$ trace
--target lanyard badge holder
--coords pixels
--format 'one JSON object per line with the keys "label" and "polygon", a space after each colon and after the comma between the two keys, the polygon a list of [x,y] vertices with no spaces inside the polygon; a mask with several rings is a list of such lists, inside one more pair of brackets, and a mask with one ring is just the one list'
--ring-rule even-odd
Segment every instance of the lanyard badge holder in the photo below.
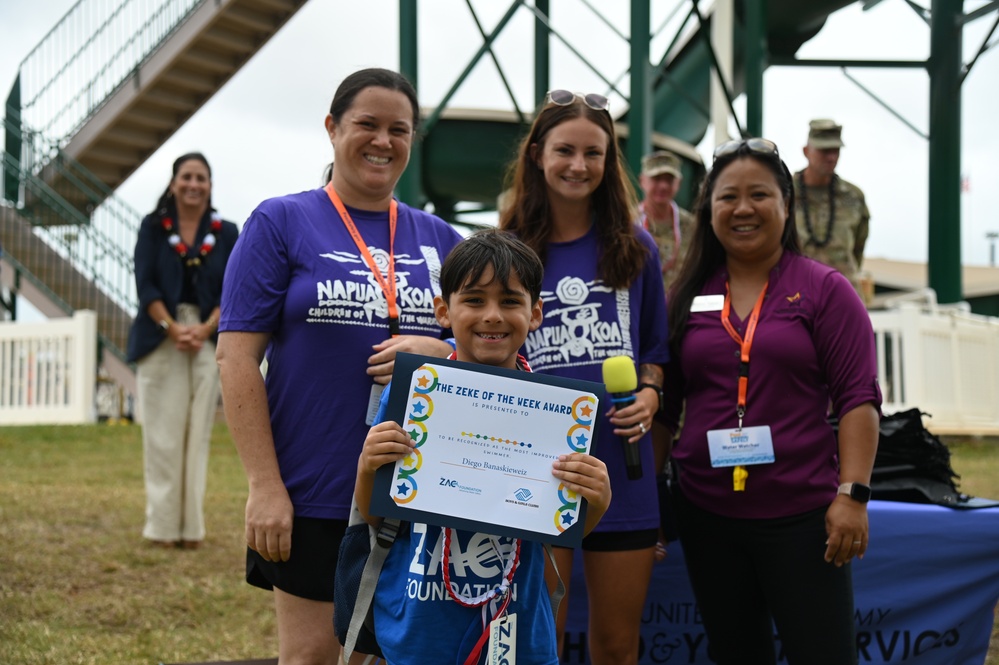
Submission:
{"label": "lanyard badge holder", "polygon": [[[398,204],[394,198],[390,201],[389,218],[389,243],[388,280],[382,273],[345,206],[333,187],[329,182],[324,189],[339,214],[344,225],[354,241],[360,254],[379,285],[385,297],[388,310],[389,335],[394,338],[400,334],[400,328],[394,260],[394,239],[397,226]],[[366,424],[372,425],[377,412],[384,386],[375,382],[371,389],[366,417]]]}
{"label": "lanyard badge holder", "polygon": [[707,433],[712,466],[719,467],[733,466],[732,477],[733,491],[744,492],[749,473],[746,467],[753,464],[770,463],[774,461],[773,445],[769,426],[742,427],[747,408],[747,402],[750,353],[759,317],[769,283],[764,285],[755,304],[746,327],[745,339],[735,330],[730,321],[731,301],[729,286],[726,281],[726,294],[720,317],[723,326],[740,348],[740,357],[736,413],[739,425],[733,430],[712,430]]}

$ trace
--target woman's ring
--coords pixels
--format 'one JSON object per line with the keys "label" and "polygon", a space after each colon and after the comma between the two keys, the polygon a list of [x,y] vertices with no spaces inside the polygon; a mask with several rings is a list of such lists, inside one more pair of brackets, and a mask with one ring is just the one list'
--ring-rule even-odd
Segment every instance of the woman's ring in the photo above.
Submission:
{"label": "woman's ring", "polygon": [[642,434],[645,434],[646,432],[647,431],[645,426],[644,423],[640,422],[638,425]]}
{"label": "woman's ring", "polygon": [[859,545],[862,544],[862,541],[853,541],[854,546],[855,545]]}

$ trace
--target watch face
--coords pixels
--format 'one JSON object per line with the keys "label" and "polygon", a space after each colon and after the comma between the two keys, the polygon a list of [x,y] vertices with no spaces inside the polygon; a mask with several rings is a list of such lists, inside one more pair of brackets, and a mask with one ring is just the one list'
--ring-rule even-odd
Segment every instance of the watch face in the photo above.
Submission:
{"label": "watch face", "polygon": [[870,500],[872,492],[869,486],[858,483],[853,483],[850,494],[851,498],[863,503],[866,503]]}

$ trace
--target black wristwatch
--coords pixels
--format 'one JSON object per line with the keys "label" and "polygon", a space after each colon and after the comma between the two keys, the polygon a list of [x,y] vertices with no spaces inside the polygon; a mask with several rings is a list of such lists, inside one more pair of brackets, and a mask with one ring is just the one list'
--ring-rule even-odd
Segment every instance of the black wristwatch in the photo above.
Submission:
{"label": "black wristwatch", "polygon": [[651,383],[640,383],[637,390],[641,390],[645,388],[651,388],[656,392],[658,399],[658,406],[657,413],[662,413],[665,407],[664,400],[664,395],[661,387]]}
{"label": "black wristwatch", "polygon": [[850,483],[844,483],[838,486],[837,494],[843,494],[860,503],[867,504],[871,498],[872,491],[870,486],[855,482]]}

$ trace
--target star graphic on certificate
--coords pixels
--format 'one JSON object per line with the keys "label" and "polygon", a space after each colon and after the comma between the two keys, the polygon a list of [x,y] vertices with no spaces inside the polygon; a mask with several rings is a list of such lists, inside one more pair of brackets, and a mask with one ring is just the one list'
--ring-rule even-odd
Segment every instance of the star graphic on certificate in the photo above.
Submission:
{"label": "star graphic on certificate", "polygon": [[424,411],[425,407],[423,403],[421,402],[416,402],[412,405],[413,407],[413,411],[418,414],[422,413]]}
{"label": "star graphic on certificate", "polygon": [[397,487],[397,491],[400,496],[406,496],[410,488],[405,484],[399,484]]}
{"label": "star graphic on certificate", "polygon": [[415,461],[412,455],[408,455],[402,460],[405,467],[410,468],[413,466]]}
{"label": "star graphic on certificate", "polygon": [[582,447],[580,448],[584,447],[587,441],[586,437],[584,434],[580,433],[576,438],[576,442],[577,446]]}
{"label": "star graphic on certificate", "polygon": [[426,376],[421,376],[417,381],[421,388],[426,388],[428,384],[429,380]]}
{"label": "star graphic on certificate", "polygon": [[574,514],[570,512],[567,512],[562,514],[562,520],[565,525],[571,525],[574,521]]}
{"label": "star graphic on certificate", "polygon": [[584,417],[590,417],[592,412],[592,407],[588,405],[586,405],[580,409],[580,411]]}
{"label": "star graphic on certificate", "polygon": [[410,435],[411,440],[416,440],[419,436],[420,432],[415,428],[414,428],[407,433]]}

